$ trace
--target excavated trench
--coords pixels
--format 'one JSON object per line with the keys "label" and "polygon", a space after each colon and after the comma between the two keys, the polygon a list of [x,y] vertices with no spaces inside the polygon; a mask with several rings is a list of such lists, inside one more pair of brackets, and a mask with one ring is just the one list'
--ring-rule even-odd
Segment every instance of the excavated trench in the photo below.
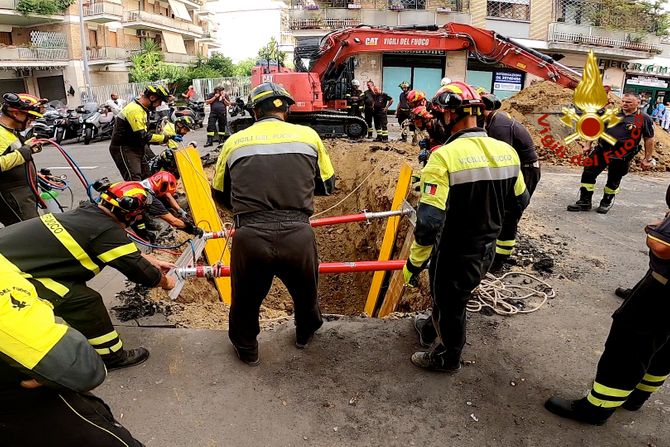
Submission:
{"label": "excavated trench", "polygon": [[[417,173],[419,168],[416,162],[416,147],[401,142],[381,143],[353,143],[342,140],[328,140],[326,144],[336,172],[336,190],[331,196],[315,198],[316,215],[323,217],[357,213],[363,210],[382,211],[390,209],[399,171],[403,162],[408,162]],[[213,282],[203,279],[192,279],[187,283],[176,301],[171,301],[162,290],[152,290],[134,306],[154,312],[164,312],[170,321],[179,327],[214,328],[227,328],[228,306],[220,301]],[[360,222],[315,228],[320,262],[367,260],[377,260],[387,220],[376,220],[369,223]],[[372,278],[372,272],[329,275],[321,275],[319,279],[319,299],[323,313],[331,314],[360,315],[363,311]],[[261,309],[261,318],[270,322],[293,313],[293,304],[287,291],[279,280],[275,281]],[[406,311],[422,309],[427,306],[427,300],[419,289],[405,294],[398,310]],[[409,225],[405,217],[401,222],[395,248],[396,253],[402,244]],[[142,314],[125,306],[124,310],[134,317]],[[230,220],[230,216],[223,210],[219,210],[223,221]],[[212,172],[207,169],[207,173],[211,178]],[[162,255],[165,259],[173,259],[168,256]]]}

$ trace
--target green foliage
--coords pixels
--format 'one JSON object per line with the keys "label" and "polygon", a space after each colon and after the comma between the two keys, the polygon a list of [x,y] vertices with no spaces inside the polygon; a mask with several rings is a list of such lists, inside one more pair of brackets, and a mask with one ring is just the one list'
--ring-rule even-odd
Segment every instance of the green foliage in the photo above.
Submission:
{"label": "green foliage", "polygon": [[258,57],[265,60],[270,61],[277,61],[280,65],[284,65],[284,63],[286,56],[285,52],[280,51],[278,43],[274,37],[272,37],[267,45],[260,49],[258,53]]}
{"label": "green foliage", "polygon": [[245,76],[250,76],[253,67],[256,66],[257,58],[247,58],[237,63],[234,68],[234,76],[244,77]]}
{"label": "green foliage", "polygon": [[667,35],[670,27],[670,14],[664,11],[663,6],[666,0],[639,0],[635,1],[625,0],[603,0],[592,3],[586,8],[585,15],[589,22],[595,26],[641,33],[652,33],[661,36]]}
{"label": "green foliage", "polygon": [[16,5],[16,10],[24,15],[34,14],[49,15],[57,14],[62,12],[75,2],[75,0],[19,0]]}
{"label": "green foliage", "polygon": [[235,67],[231,59],[218,52],[215,52],[205,61],[204,66],[218,73],[218,77],[230,77],[235,75]]}

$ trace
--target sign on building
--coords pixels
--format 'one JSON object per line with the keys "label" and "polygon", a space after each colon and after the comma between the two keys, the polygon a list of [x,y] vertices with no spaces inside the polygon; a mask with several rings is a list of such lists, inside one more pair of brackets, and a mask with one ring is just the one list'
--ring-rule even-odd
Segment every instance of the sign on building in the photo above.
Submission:
{"label": "sign on building", "polygon": [[521,91],[522,85],[522,73],[504,72],[495,72],[494,81],[494,90],[512,91],[517,92]]}

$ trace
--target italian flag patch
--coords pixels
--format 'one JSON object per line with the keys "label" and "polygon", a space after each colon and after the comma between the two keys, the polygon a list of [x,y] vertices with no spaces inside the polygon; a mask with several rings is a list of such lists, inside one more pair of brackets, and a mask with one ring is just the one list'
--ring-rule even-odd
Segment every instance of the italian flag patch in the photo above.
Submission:
{"label": "italian flag patch", "polygon": [[437,190],[437,184],[425,183],[423,188],[423,192],[424,194],[435,195]]}

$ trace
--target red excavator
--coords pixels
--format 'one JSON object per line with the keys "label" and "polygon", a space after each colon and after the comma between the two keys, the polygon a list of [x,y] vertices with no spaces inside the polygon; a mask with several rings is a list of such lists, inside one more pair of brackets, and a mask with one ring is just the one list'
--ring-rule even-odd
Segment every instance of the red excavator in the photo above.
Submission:
{"label": "red excavator", "polygon": [[[350,57],[365,52],[384,53],[422,51],[468,51],[480,61],[490,64],[500,63],[552,81],[567,88],[575,88],[580,79],[580,74],[539,52],[521,45],[492,31],[458,23],[448,23],[443,26],[374,27],[365,25],[335,31],[323,37],[318,47],[312,49],[296,48],[296,72],[276,64],[259,65],[252,70],[251,82],[252,88],[264,82],[273,82],[281,84],[292,94],[296,102],[290,109],[289,122],[306,125],[315,129],[322,137],[337,137],[362,138],[368,132],[364,119],[346,114],[347,102],[345,98],[349,85],[343,86],[342,79]],[[253,120],[246,118],[231,122],[232,131],[237,131],[249,126]],[[304,60],[309,60],[309,66],[305,66]]]}

